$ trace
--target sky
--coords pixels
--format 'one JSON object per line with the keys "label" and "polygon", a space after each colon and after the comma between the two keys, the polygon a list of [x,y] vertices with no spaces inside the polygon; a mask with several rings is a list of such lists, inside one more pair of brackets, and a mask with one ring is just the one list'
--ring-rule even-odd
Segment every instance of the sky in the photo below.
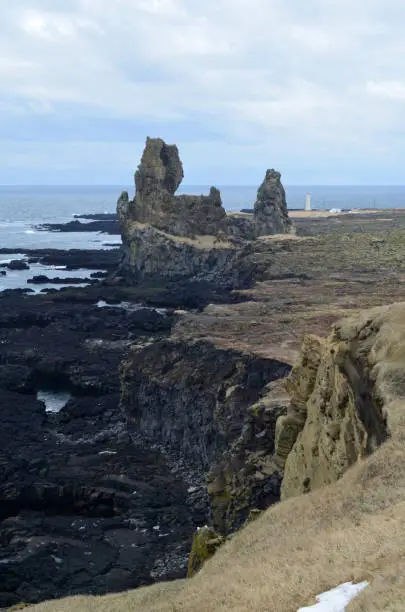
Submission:
{"label": "sky", "polygon": [[405,69],[405,0],[194,0],[0,0],[0,184],[130,184],[147,136],[161,138],[178,145],[184,167],[186,184],[260,184],[267,168],[278,168],[285,184],[405,184]]}

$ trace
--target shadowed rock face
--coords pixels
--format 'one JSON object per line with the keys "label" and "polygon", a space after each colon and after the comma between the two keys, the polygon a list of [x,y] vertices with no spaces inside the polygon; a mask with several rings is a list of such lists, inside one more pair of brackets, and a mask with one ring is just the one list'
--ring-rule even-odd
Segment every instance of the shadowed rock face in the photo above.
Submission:
{"label": "shadowed rock face", "polygon": [[292,225],[288,216],[285,192],[284,188],[281,182],[281,174],[272,169],[266,171],[265,179],[258,190],[257,197],[254,207],[254,215],[255,233],[256,237],[273,234],[290,233]]}

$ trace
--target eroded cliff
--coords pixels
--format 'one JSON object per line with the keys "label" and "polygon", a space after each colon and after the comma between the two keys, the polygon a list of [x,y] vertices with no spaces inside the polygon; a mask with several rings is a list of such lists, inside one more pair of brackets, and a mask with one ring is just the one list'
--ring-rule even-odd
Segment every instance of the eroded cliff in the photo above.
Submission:
{"label": "eroded cliff", "polygon": [[264,508],[280,498],[280,471],[273,462],[275,422],[278,416],[285,412],[286,406],[273,389],[275,382],[289,373],[290,366],[274,359],[268,359],[232,350],[222,349],[206,341],[179,341],[168,339],[134,352],[122,365],[121,372],[122,389],[121,404],[126,416],[129,429],[133,437],[162,449],[192,488],[206,501],[206,478],[210,471],[208,489],[213,526],[223,533],[233,531],[243,523],[252,507]]}
{"label": "eroded cliff", "polygon": [[300,358],[286,383],[291,396],[291,402],[287,414],[278,419],[276,431],[276,453],[279,464],[284,470],[284,478],[282,486],[282,498],[292,497],[334,482],[339,479],[350,466],[376,450],[389,436],[402,434],[397,424],[403,424],[405,419],[402,409],[402,399],[405,389],[403,367],[405,352],[405,303],[398,303],[393,305],[366,311],[355,317],[342,320],[334,326],[332,333],[326,341],[308,336],[304,341]]}

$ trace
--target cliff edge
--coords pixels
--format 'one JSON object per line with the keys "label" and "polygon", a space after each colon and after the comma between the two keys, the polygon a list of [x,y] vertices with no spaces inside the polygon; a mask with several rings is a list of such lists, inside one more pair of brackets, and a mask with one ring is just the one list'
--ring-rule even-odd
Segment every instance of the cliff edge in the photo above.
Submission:
{"label": "cliff edge", "polygon": [[310,335],[304,340],[300,359],[290,374],[287,385],[291,400],[287,415],[281,416],[278,420],[276,428],[276,455],[284,474],[281,495],[283,499],[313,490],[337,481],[350,466],[373,452],[389,437],[403,437],[405,421],[404,401],[405,391],[404,363],[405,359],[405,303],[398,303],[393,305],[365,311],[359,316],[343,320],[335,325],[329,338],[324,341]]}
{"label": "cliff edge", "polygon": [[[274,505],[224,543],[193,578],[103,598],[90,598],[45,603],[33,608],[33,612],[64,612],[73,608],[107,612],[112,609],[122,610],[134,607],[145,612],[192,611],[196,612],[255,611],[287,612],[315,603],[315,595],[348,581],[359,582],[366,579],[370,585],[349,605],[352,611],[404,610],[404,603],[405,489],[405,302],[366,311],[338,323],[329,338],[322,340],[311,337],[305,340],[301,357],[288,382],[292,399],[288,415],[279,419],[276,446],[280,461],[284,461],[283,502]],[[294,435],[285,436],[290,424]],[[305,489],[308,495],[299,495]]]}

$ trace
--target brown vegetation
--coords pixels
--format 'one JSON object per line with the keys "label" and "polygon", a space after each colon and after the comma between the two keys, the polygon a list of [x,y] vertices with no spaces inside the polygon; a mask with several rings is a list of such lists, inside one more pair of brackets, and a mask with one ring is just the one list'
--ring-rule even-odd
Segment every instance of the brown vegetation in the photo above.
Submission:
{"label": "brown vegetation", "polygon": [[327,335],[331,324],[345,314],[356,315],[340,326],[340,341],[362,329],[367,329],[362,356],[370,370],[368,379],[387,420],[387,440],[368,457],[360,457],[337,482],[303,495],[289,498],[272,507],[226,542],[192,579],[144,588],[131,592],[101,597],[81,597],[35,605],[32,612],[123,612],[129,610],[141,612],[291,612],[315,602],[315,595],[347,581],[369,580],[370,586],[346,608],[352,612],[399,611],[405,610],[405,375],[405,303],[356,316],[363,307],[377,306],[405,298],[405,232],[396,214],[392,221],[380,223],[376,214],[375,231],[348,233],[350,226],[324,233],[323,237],[291,241],[262,242],[254,254],[261,277],[254,288],[245,293],[251,300],[242,304],[208,307],[203,313],[182,315],[174,332],[177,337],[210,338],[216,345],[237,347],[257,354],[282,356],[294,362],[304,333]]}

